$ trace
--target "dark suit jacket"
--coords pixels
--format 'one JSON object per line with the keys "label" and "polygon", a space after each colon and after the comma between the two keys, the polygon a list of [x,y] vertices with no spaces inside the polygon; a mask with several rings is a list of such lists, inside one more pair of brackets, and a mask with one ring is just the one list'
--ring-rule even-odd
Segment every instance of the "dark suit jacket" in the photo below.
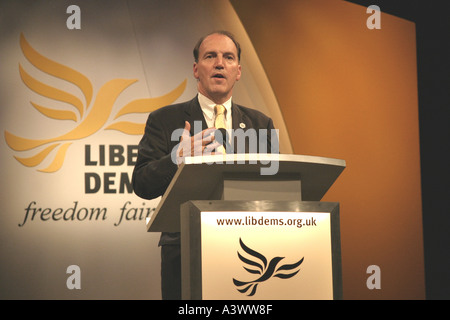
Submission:
{"label": "dark suit jacket", "polygon": [[[191,125],[191,130],[190,134],[194,136],[194,121],[202,121],[202,130],[208,128],[207,124],[205,120],[197,97],[186,102],[168,106],[158,109],[150,114],[146,123],[145,132],[139,144],[139,148],[137,160],[133,173],[132,181],[135,194],[145,199],[153,199],[163,195],[177,170],[177,164],[172,161],[171,154],[172,150],[176,147],[179,141],[171,141],[171,135],[177,129],[183,129],[187,120]],[[244,131],[250,129],[268,129],[268,150],[270,150],[270,129],[274,129],[272,120],[261,112],[232,103],[232,117],[233,129],[239,129],[245,124]],[[169,244],[179,244],[179,234],[162,233],[160,245]]]}

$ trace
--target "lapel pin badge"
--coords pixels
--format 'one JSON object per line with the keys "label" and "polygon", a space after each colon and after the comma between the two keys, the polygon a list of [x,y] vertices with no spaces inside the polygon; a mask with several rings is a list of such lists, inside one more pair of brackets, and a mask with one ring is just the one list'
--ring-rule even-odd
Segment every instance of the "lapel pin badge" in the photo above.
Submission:
{"label": "lapel pin badge", "polygon": [[239,124],[240,128],[244,129],[246,127],[245,123],[240,122],[242,123]]}

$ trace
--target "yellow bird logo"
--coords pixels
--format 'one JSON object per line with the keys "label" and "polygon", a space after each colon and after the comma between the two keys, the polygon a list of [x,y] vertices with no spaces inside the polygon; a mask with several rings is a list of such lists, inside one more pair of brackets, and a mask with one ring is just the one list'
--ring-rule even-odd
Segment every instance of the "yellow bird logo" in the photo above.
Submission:
{"label": "yellow bird logo", "polygon": [[89,79],[81,73],[69,67],[49,59],[38,52],[28,43],[23,34],[20,34],[20,46],[25,57],[32,65],[41,71],[57,78],[70,82],[79,88],[85,97],[83,102],[77,96],[44,83],[33,77],[19,64],[19,71],[22,80],[27,87],[38,94],[50,99],[69,104],[73,110],[57,109],[42,106],[30,101],[31,105],[45,116],[57,120],[71,120],[76,122],[77,126],[68,132],[57,137],[44,139],[32,139],[20,137],[5,130],[5,140],[9,147],[15,151],[22,152],[31,150],[35,151],[31,157],[21,157],[15,156],[15,159],[25,166],[30,167],[35,167],[39,165],[56,149],[56,153],[48,166],[38,171],[45,172],[55,172],[62,167],[68,147],[75,141],[83,139],[101,130],[116,130],[128,135],[143,135],[145,123],[137,123],[126,121],[115,121],[121,116],[134,113],[148,113],[161,107],[172,103],[181,96],[186,87],[186,79],[172,91],[160,97],[136,99],[127,104],[119,110],[110,123],[109,121],[113,106],[119,95],[128,87],[137,81],[137,79],[114,79],[107,82],[99,89],[97,94],[93,100],[93,87]]}

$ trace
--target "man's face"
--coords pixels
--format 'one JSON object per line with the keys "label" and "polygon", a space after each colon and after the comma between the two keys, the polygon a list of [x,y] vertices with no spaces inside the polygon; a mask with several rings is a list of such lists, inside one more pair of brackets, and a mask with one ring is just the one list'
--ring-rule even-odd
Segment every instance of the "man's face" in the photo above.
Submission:
{"label": "man's face", "polygon": [[237,49],[233,41],[227,36],[219,34],[212,34],[204,39],[199,49],[199,53],[198,62],[194,62],[194,75],[198,82],[198,91],[216,103],[221,104],[228,100],[232,94],[232,89],[236,81],[240,80],[241,74],[241,67],[238,60]]}

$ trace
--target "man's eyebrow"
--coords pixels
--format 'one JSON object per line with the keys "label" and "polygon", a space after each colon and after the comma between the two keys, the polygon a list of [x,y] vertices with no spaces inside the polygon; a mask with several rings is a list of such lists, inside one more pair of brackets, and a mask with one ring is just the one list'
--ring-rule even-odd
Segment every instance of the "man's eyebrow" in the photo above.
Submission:
{"label": "man's eyebrow", "polygon": [[[227,52],[223,52],[223,56],[229,56],[231,55],[235,57],[237,55],[234,52],[230,51],[225,51]],[[203,54],[203,57],[211,54],[216,55],[218,54],[218,52],[213,50],[209,51],[208,51]]]}
{"label": "man's eyebrow", "polygon": [[206,56],[212,54],[217,55],[217,52],[215,51],[208,51],[204,53],[203,56]]}
{"label": "man's eyebrow", "polygon": [[230,56],[231,55],[235,57],[237,55],[233,52],[232,51],[228,52],[224,52],[224,54],[222,55],[226,56]]}

